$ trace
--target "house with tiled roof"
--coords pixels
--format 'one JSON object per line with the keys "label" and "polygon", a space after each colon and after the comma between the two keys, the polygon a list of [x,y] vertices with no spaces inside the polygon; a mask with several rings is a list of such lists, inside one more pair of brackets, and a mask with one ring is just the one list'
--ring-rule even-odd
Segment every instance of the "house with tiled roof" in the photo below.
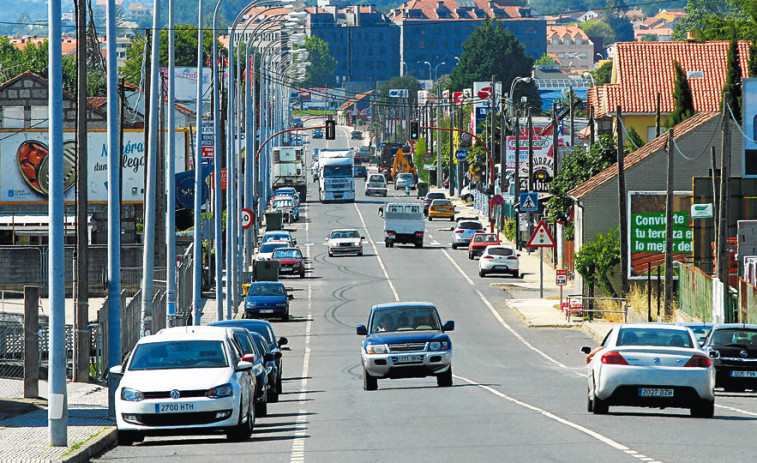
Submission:
{"label": "house with tiled roof", "polygon": [[359,94],[352,98],[348,99],[338,107],[337,113],[338,115],[338,123],[346,125],[352,125],[352,116],[357,117],[355,118],[362,117],[363,118],[369,115],[369,111],[372,100],[371,96],[377,92],[372,90],[371,91]]}
{"label": "house with tiled roof", "polygon": [[[620,108],[626,130],[634,129],[646,141],[654,138],[656,131],[655,121],[656,115],[657,95],[660,94],[660,112],[663,123],[675,108],[673,96],[675,78],[673,62],[678,61],[687,74],[693,97],[694,107],[697,112],[719,112],[722,91],[726,78],[726,60],[729,43],[725,41],[700,42],[687,41],[683,42],[623,42],[614,44],[614,56],[611,83],[591,88],[588,94],[588,104],[593,110],[599,133],[610,131],[613,126],[618,106]],[[742,76],[748,76],[747,66],[749,54],[749,42],[743,41],[738,43]]]}
{"label": "house with tiled roof", "polygon": [[584,31],[574,24],[565,26],[557,25],[550,25],[546,27],[547,47],[547,51],[550,55],[554,54],[562,70],[578,72],[584,70],[591,70],[594,63],[594,44]]}
{"label": "house with tiled roof", "polygon": [[[710,149],[714,146],[719,160],[722,149],[722,118],[720,113],[709,111],[699,113],[673,127],[674,143],[674,191],[692,191],[692,177],[705,177],[710,175],[711,169]],[[618,164],[616,163],[572,189],[568,194],[574,201],[574,226],[575,236],[574,248],[577,253],[585,244],[594,240],[597,234],[604,234],[620,225],[618,190]],[[663,134],[624,157],[624,167],[626,191],[650,191],[665,192],[667,187],[668,134]],[[732,173],[742,172],[742,153],[743,140],[737,127],[731,123],[731,151]]]}
{"label": "house with tiled roof", "polygon": [[400,64],[397,70],[400,75],[407,73],[421,79],[430,79],[451,72],[462,52],[462,45],[474,31],[486,19],[498,22],[523,43],[526,54],[536,60],[546,53],[546,20],[534,14],[530,8],[508,0],[411,0],[390,11],[389,18],[399,29]]}

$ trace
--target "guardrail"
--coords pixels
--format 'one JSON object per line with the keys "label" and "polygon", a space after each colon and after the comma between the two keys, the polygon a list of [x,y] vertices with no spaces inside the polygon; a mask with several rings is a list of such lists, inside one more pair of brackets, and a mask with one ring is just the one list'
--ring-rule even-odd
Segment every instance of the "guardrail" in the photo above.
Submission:
{"label": "guardrail", "polygon": [[[568,295],[566,300],[561,308],[565,312],[567,321],[570,322],[572,314],[583,317],[588,315],[591,319],[595,313],[623,313],[623,322],[627,322],[628,312],[628,301],[624,298],[600,297],[592,297],[579,295]],[[585,307],[584,300],[592,303],[595,301],[613,301],[621,304],[623,310],[611,310],[597,309]]]}

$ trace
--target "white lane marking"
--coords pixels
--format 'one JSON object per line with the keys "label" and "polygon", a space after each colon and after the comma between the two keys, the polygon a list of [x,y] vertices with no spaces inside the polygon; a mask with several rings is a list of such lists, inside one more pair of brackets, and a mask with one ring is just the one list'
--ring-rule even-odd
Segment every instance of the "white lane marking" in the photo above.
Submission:
{"label": "white lane marking", "polygon": [[562,424],[568,426],[593,438],[613,448],[636,456],[639,453],[601,434],[576,423],[570,421],[538,407],[534,406],[503,393],[489,386],[484,385],[458,375],[453,376],[472,385],[477,386],[497,396],[520,406],[538,413],[545,417]]}
{"label": "white lane marking", "polygon": [[398,293],[392,281],[389,277],[388,273],[380,255],[379,254],[376,246],[374,241],[371,236],[367,226],[361,213],[357,205],[357,203],[353,203],[361,222],[364,229],[369,242],[370,242],[376,257],[387,281],[394,296],[395,301],[399,302],[400,300]]}
{"label": "white lane marking", "polygon": [[757,416],[757,413],[744,410],[728,406],[727,406],[716,404],[715,406],[719,408],[721,408],[732,411],[744,414],[750,416]]}

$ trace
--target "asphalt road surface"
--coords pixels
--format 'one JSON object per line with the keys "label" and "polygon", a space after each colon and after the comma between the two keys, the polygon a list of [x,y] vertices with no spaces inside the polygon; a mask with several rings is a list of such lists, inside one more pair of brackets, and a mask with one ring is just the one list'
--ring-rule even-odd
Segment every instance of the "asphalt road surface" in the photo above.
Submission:
{"label": "asphalt road surface", "polygon": [[[110,450],[97,461],[175,461],[184,463],[216,461],[353,462],[495,461],[618,462],[649,461],[680,462],[703,461],[753,461],[757,452],[757,441],[753,437],[757,424],[757,394],[717,394],[714,419],[691,419],[688,410],[611,407],[609,415],[596,416],[586,411],[586,370],[580,346],[594,344],[582,331],[566,329],[527,329],[504,305],[511,294],[490,284],[504,277],[478,278],[476,262],[468,261],[466,250],[452,250],[449,244],[449,222],[427,222],[424,248],[402,245],[384,248],[381,219],[376,212],[383,199],[363,197],[363,180],[357,180],[357,203],[324,205],[312,200],[303,206],[302,221],[290,226],[309,260],[307,278],[283,278],[294,290],[290,322],[272,322],[277,335],[289,337],[289,350],[284,351],[284,392],[279,403],[269,405],[269,416],[257,419],[251,440],[241,443],[228,443],[222,436],[148,437],[142,444]],[[452,332],[454,385],[450,388],[437,388],[435,378],[392,380],[379,380],[378,391],[363,391],[359,350],[361,338],[355,334],[355,325],[365,323],[372,304],[395,301],[431,301],[437,305],[442,320],[456,320],[456,330]],[[357,227],[365,237],[364,256],[328,257],[324,239],[332,228]],[[359,144],[348,140],[348,130],[339,128],[339,140],[328,142],[330,147]],[[312,146],[326,146],[327,140],[314,140]]]}

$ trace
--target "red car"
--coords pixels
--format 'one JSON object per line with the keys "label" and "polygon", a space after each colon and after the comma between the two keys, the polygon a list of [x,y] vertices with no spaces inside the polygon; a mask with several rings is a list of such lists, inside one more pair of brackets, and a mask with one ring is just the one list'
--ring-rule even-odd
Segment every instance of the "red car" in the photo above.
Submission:
{"label": "red car", "polygon": [[483,253],[486,247],[492,245],[499,245],[500,243],[499,235],[496,233],[478,232],[473,235],[468,248],[468,258],[472,260]]}
{"label": "red car", "polygon": [[279,274],[292,274],[294,275],[299,274],[300,278],[304,278],[305,274],[305,266],[303,256],[301,250],[298,248],[281,248],[274,250],[271,260],[276,260],[280,262]]}

